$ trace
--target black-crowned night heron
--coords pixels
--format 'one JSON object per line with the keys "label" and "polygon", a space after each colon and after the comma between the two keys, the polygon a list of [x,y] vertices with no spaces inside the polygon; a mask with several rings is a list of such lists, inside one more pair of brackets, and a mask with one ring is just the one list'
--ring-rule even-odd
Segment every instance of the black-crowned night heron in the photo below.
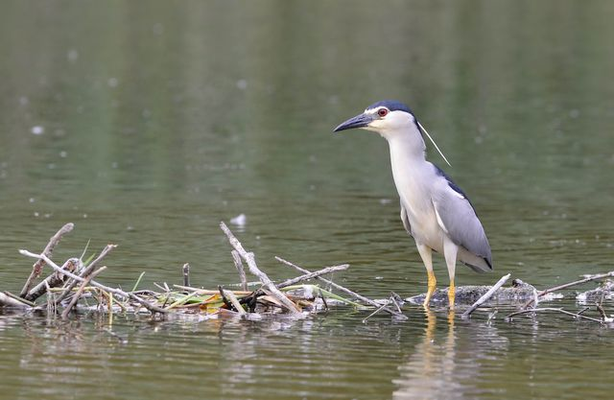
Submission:
{"label": "black-crowned night heron", "polygon": [[427,306],[436,287],[436,281],[432,264],[432,251],[443,253],[446,262],[450,281],[448,295],[450,308],[454,308],[455,294],[455,271],[457,259],[478,272],[486,272],[492,270],[492,259],[490,246],[484,230],[471,203],[466,195],[440,168],[426,160],[423,133],[432,140],[407,106],[397,101],[382,101],[369,106],[363,113],[344,122],[335,128],[334,132],[355,128],[360,128],[376,132],[386,139],[389,145],[393,178],[400,198],[401,211],[400,216],[406,230],[413,237],[428,274],[428,291],[423,306]]}

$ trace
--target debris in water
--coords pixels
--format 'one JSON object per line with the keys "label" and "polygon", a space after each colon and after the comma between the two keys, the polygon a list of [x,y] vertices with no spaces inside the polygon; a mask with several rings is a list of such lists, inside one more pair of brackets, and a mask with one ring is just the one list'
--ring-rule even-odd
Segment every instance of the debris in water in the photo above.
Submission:
{"label": "debris in water", "polygon": [[243,227],[246,225],[247,219],[246,215],[242,213],[241,214],[235,217],[230,219],[230,223],[237,226],[242,227]]}

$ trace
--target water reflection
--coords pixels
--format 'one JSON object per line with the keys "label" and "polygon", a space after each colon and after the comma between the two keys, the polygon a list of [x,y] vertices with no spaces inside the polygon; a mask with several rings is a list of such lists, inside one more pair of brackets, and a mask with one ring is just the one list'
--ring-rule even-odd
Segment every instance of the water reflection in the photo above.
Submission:
{"label": "water reflection", "polygon": [[[487,323],[464,325],[460,335],[456,331],[455,312],[450,312],[447,316],[439,315],[434,311],[429,309],[424,311],[426,323],[422,340],[415,346],[414,351],[403,364],[398,367],[400,376],[392,381],[397,387],[393,394],[393,399],[460,399],[477,390],[476,383],[482,374],[481,365],[476,360],[487,357],[487,353],[494,349],[498,351],[507,350],[508,340],[499,335],[497,329]],[[436,329],[439,323],[440,330]]]}

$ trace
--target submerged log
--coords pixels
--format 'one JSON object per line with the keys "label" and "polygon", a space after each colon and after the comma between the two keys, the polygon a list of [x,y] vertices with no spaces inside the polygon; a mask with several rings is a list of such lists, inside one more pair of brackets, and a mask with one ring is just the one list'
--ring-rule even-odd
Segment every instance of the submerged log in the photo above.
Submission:
{"label": "submerged log", "polygon": [[[534,297],[535,288],[531,285],[515,279],[511,287],[501,287],[496,292],[485,304],[487,305],[494,304],[517,305],[523,304]],[[461,286],[456,288],[455,304],[459,306],[470,306],[476,302],[491,289],[491,286]],[[443,289],[437,289],[434,293],[431,299],[431,304],[444,306],[448,304],[448,288]],[[426,293],[406,298],[405,300],[413,304],[422,304],[426,296]]]}
{"label": "submerged log", "polygon": [[5,293],[0,292],[0,308],[5,308],[3,307],[9,308],[24,309],[29,309],[32,307],[31,306]]}

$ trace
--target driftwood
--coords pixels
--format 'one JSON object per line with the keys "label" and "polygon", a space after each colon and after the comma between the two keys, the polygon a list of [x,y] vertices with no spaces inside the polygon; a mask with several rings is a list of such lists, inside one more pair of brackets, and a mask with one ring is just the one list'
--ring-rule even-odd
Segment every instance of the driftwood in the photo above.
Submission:
{"label": "driftwood", "polygon": [[507,274],[501,278],[497,283],[482,296],[468,309],[462,314],[462,318],[470,318],[470,316],[476,309],[489,300],[502,285],[510,278],[511,274]]}
{"label": "driftwood", "polygon": [[[48,243],[42,253],[51,258],[53,251],[57,245],[64,235],[72,231],[74,227],[74,223],[67,223],[51,237]],[[20,297],[25,298],[29,291],[34,280],[39,277],[41,273],[45,263],[41,258],[34,263],[31,274],[30,274],[19,295]]]}
{"label": "driftwood", "polygon": [[240,278],[241,286],[242,290],[247,291],[247,281],[246,276],[242,262],[241,257],[238,252],[237,250],[232,250],[231,253],[235,266],[238,272]]}
{"label": "driftwood", "polygon": [[[61,315],[63,319],[67,318],[69,313],[79,300],[85,289],[92,279],[107,268],[104,266],[88,275],[81,284],[79,288],[68,305],[63,311]],[[61,303],[58,301],[56,301],[56,304]]]}
{"label": "driftwood", "polygon": [[224,222],[220,222],[220,226],[228,238],[230,243],[239,254],[246,262],[251,273],[259,278],[262,283],[264,288],[268,290],[271,294],[274,297],[289,311],[293,314],[300,314],[300,309],[279,290],[265,273],[260,270],[256,264],[254,254],[245,250],[242,245],[226,225]]}
{"label": "driftwood", "polygon": [[[82,278],[86,278],[93,272],[96,267],[105,256],[112,250],[118,246],[114,244],[107,244],[98,256],[78,275]],[[67,285],[65,289],[56,300],[56,303],[60,303],[63,299],[64,300],[77,284],[78,283],[75,279]]]}
{"label": "driftwood", "polygon": [[190,267],[189,263],[185,263],[182,268],[183,280],[183,284],[186,286],[190,286]]}
{"label": "driftwood", "polygon": [[[544,295],[575,286],[589,282],[610,277],[614,277],[614,271],[609,271],[611,272],[600,274],[592,275],[580,280],[575,281],[560,285],[544,290],[537,293],[537,297],[538,299]],[[525,304],[523,308],[527,308],[536,302],[536,299],[531,299]]]}
{"label": "driftwood", "polygon": [[[37,285],[26,294],[23,298],[29,301],[33,301],[47,293],[48,288],[52,288],[62,286],[66,281],[68,277],[63,273],[55,271]],[[61,269],[70,272],[74,272],[78,267],[80,263],[80,260],[76,258],[71,258],[62,265]]]}
{"label": "driftwood", "polygon": [[5,292],[4,293],[0,292],[0,306],[5,307],[21,309],[30,309],[32,305],[26,304],[23,300],[17,299],[14,297],[10,295]]}
{"label": "driftwood", "polygon": [[[125,298],[129,298],[139,303],[144,307],[153,312],[163,313],[167,312],[164,309],[150,303],[131,293],[124,292],[123,290],[109,287],[101,284],[91,279],[91,285],[102,289],[107,292],[121,296]],[[49,265],[57,271],[58,271],[77,281],[82,282],[86,280],[84,278],[63,270],[44,254],[37,254],[24,250],[20,250],[20,254],[30,257],[42,259]]]}
{"label": "driftwood", "polygon": [[[349,295],[374,307],[379,308],[381,307],[382,310],[400,319],[407,319],[407,317],[401,313],[397,311],[391,309],[370,299],[333,282],[319,276],[315,278]],[[282,258],[276,256],[275,258],[280,262],[285,265],[290,266],[306,274],[311,272],[298,266]]]}

